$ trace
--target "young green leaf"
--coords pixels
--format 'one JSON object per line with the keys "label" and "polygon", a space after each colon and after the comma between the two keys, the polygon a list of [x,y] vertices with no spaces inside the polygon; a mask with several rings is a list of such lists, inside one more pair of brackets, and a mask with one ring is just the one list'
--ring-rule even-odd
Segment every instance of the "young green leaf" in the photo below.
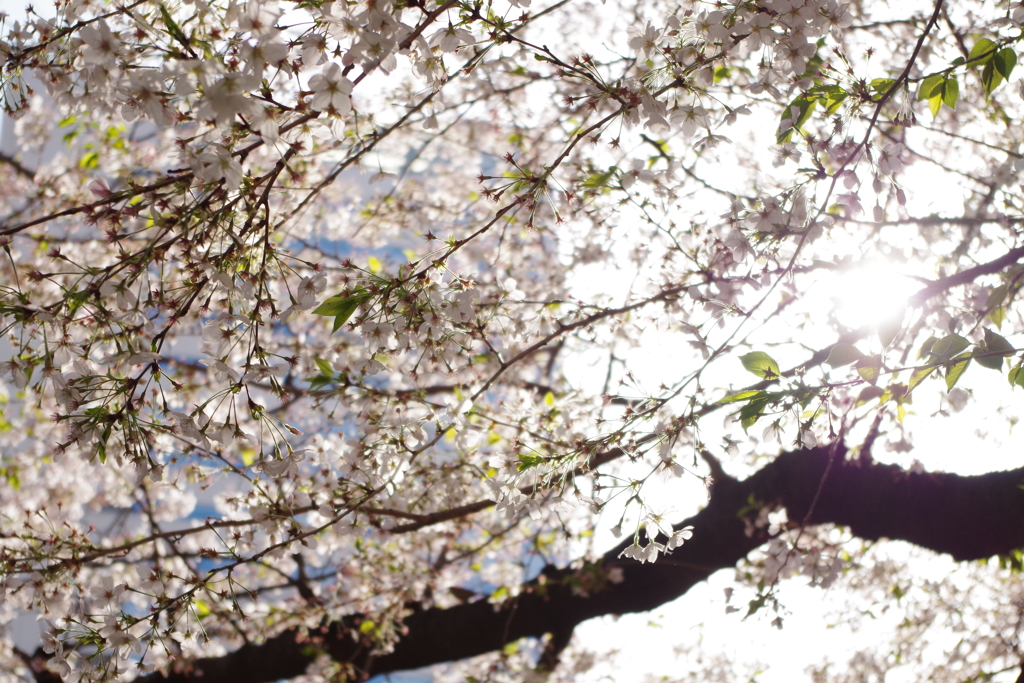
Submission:
{"label": "young green leaf", "polygon": [[1003,363],[1003,358],[1012,355],[1015,351],[1014,347],[1004,338],[1000,335],[985,328],[985,337],[975,356],[975,360],[984,367],[997,370],[1001,370]]}
{"label": "young green leaf", "polygon": [[992,289],[986,301],[985,308],[992,308],[1001,305],[1005,300],[1008,290],[1008,285],[1004,284]]}
{"label": "young green leaf", "polygon": [[955,109],[958,100],[959,92],[959,85],[957,79],[954,77],[950,77],[945,81],[942,99],[943,103],[952,109]]}
{"label": "young green leaf", "polygon": [[908,385],[908,392],[911,391],[935,371],[937,369],[933,367],[928,367],[924,368],[915,369],[911,375]]}
{"label": "young green leaf", "polygon": [[780,378],[780,370],[776,361],[766,353],[762,352],[752,352],[739,357],[745,369],[761,378],[767,380]]}
{"label": "young green leaf", "polygon": [[520,454],[517,466],[517,470],[521,472],[543,464],[545,460],[544,457],[525,454]]}
{"label": "young green leaf", "polygon": [[876,355],[863,358],[856,363],[855,367],[861,378],[873,385],[876,384],[880,375],[881,363],[881,357]]}
{"label": "young green leaf", "polygon": [[964,351],[970,344],[969,340],[957,334],[951,334],[934,342],[931,347],[930,354],[939,360],[946,360]]}
{"label": "young green leaf", "polygon": [[982,65],[988,63],[993,57],[995,53],[996,44],[991,40],[985,38],[981,38],[975,43],[970,52],[968,58],[972,65]]}
{"label": "young green leaf", "polygon": [[949,364],[946,369],[945,380],[947,388],[947,392],[952,390],[969,365],[971,360],[970,354],[963,354],[954,359],[953,363]]}
{"label": "young green leaf", "polygon": [[866,386],[857,397],[856,404],[858,407],[872,400],[880,397],[885,393],[882,388],[875,386]]}
{"label": "young green leaf", "polygon": [[767,396],[767,392],[752,390],[748,390],[729,395],[719,400],[717,404],[721,405],[760,398]]}
{"label": "young green leaf", "polygon": [[1012,355],[1016,349],[1002,336],[987,329],[985,329],[984,343],[989,352],[996,353],[1006,356]]}
{"label": "young green leaf", "polygon": [[942,85],[944,80],[943,75],[939,74],[934,74],[925,78],[921,83],[919,87],[917,99],[920,101],[925,100],[929,100],[937,95],[941,96]]}
{"label": "young green leaf", "polygon": [[895,85],[896,81],[895,79],[885,78],[878,78],[872,80],[869,84],[870,88],[881,96],[888,92]]}
{"label": "young green leaf", "polygon": [[799,131],[809,119],[818,99],[804,95],[800,95],[783,112],[777,135],[777,144],[782,144],[791,140],[794,130]]}
{"label": "young green leaf", "polygon": [[931,354],[935,343],[940,340],[936,337],[930,336],[922,345],[917,355],[918,360],[925,358]]}
{"label": "young green leaf", "polygon": [[328,299],[311,312],[316,315],[331,316],[335,317],[332,333],[336,331],[347,322],[359,306],[371,298],[369,293],[362,292],[358,291],[348,296],[342,295],[336,295]]}
{"label": "young green leaf", "polygon": [[982,83],[986,93],[990,94],[1003,82],[1003,77],[994,66],[992,61],[985,65],[982,74]]}
{"label": "young green leaf", "polygon": [[191,52],[191,47],[188,39],[180,27],[174,20],[166,8],[163,4],[159,4],[159,8],[162,20],[167,28],[169,34],[183,46],[187,51]]}
{"label": "young green leaf", "polygon": [[749,402],[740,410],[739,415],[742,428],[745,430],[754,424],[764,414],[764,410],[767,406],[768,402],[764,399],[757,399]]}
{"label": "young green leaf", "polygon": [[833,346],[826,361],[827,364],[834,368],[851,364],[863,358],[864,354],[851,344],[840,343]]}
{"label": "young green leaf", "polygon": [[1024,364],[1019,363],[1009,370],[1008,379],[1011,386],[1019,386],[1024,387]]}
{"label": "young green leaf", "polygon": [[332,366],[328,361],[320,357],[316,357],[315,362],[318,368],[322,374],[329,377],[333,375],[334,371]]}
{"label": "young green leaf", "polygon": [[1016,54],[1014,50],[1010,48],[1005,48],[997,53],[993,58],[992,62],[995,68],[996,72],[1000,74],[1003,78],[1008,80],[1016,64],[1017,60]]}

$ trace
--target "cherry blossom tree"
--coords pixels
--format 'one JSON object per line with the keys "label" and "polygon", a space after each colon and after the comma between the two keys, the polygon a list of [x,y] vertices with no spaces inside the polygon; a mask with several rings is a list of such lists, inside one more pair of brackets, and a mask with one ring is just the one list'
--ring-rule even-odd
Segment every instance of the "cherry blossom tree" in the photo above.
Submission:
{"label": "cherry blossom tree", "polygon": [[[795,579],[906,615],[890,644],[811,671],[814,680],[873,680],[900,666],[937,681],[1013,678],[1022,665],[1024,474],[990,458],[1020,418],[1024,322],[1016,299],[1024,284],[1023,101],[1015,69],[1024,13],[1021,2],[736,1],[322,0],[64,0],[3,20],[3,105],[16,143],[0,156],[0,355],[0,622],[37,617],[42,641],[34,653],[14,645],[12,626],[0,638],[2,680],[191,681],[349,680],[436,664],[440,680],[568,680],[584,675],[597,656],[571,634],[590,618],[649,610],[678,597],[720,569],[736,569],[727,609],[784,629],[784,584]],[[971,581],[914,580],[910,551],[883,538],[962,561]],[[728,663],[716,660],[678,676],[733,681]],[[931,628],[963,634],[958,645],[938,654],[926,647]],[[931,431],[969,432],[968,438],[915,449]]]}

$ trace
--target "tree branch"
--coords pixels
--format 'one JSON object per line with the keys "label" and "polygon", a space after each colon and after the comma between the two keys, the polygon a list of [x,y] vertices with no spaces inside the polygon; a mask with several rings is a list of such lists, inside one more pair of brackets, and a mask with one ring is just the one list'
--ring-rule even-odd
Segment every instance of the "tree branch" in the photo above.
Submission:
{"label": "tree branch", "polygon": [[[346,618],[313,635],[289,630],[261,644],[249,644],[225,656],[198,660],[188,668],[167,675],[155,674],[141,680],[153,683],[213,680],[223,683],[257,683],[301,675],[318,652],[325,652],[369,675],[405,670],[482,654],[524,637],[567,633],[577,624],[597,616],[648,611],[682,595],[717,570],[732,567],[769,538],[764,530],[748,537],[740,513],[751,499],[786,506],[790,519],[806,519],[809,524],[829,523],[849,527],[853,534],[868,540],[899,539],[963,560],[977,560],[1024,546],[1024,469],[968,477],[943,473],[911,473],[895,466],[846,462],[842,448],[828,473],[829,447],[783,454],[745,481],[720,481],[707,507],[678,526],[694,526],[695,536],[671,555],[649,565],[617,558],[628,542],[608,552],[600,563],[580,570],[548,568],[543,579],[527,583],[519,596],[497,607],[484,600],[444,609],[435,608],[414,613],[404,621],[406,634],[391,653],[371,657],[368,644],[352,638],[358,617]],[[611,567],[620,571],[622,580],[586,594],[573,592],[581,571],[606,576]]]}

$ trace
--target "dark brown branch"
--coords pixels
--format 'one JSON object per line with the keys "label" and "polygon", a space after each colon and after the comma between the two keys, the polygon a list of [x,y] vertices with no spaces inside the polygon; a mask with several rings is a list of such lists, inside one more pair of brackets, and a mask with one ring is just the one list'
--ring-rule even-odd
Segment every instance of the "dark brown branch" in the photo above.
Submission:
{"label": "dark brown branch", "polygon": [[[790,519],[805,519],[811,524],[830,523],[846,527],[863,539],[895,538],[963,560],[977,560],[1024,546],[1024,469],[970,477],[941,473],[910,473],[897,467],[845,461],[841,450],[823,483],[830,450],[824,448],[783,454],[745,481],[721,481],[707,507],[681,524],[695,526],[694,537],[671,555],[651,565],[617,558],[626,543],[608,552],[600,565],[581,570],[548,568],[544,581],[526,583],[520,595],[497,609],[484,600],[448,608],[419,611],[405,619],[407,634],[389,654],[371,657],[367,645],[351,637],[359,617],[348,618],[312,635],[289,630],[261,644],[249,644],[228,655],[195,661],[190,670],[145,678],[151,682],[217,681],[224,683],[257,683],[301,675],[319,650],[370,675],[416,668],[491,652],[519,638],[568,633],[578,623],[598,616],[651,610],[680,596],[719,569],[730,568],[768,539],[764,532],[748,537],[740,514],[751,499],[786,506]],[[578,571],[604,572],[614,566],[623,578],[585,596],[571,590]]]}
{"label": "dark brown branch", "polygon": [[34,179],[36,172],[25,166],[19,161],[13,157],[4,153],[0,153],[0,163],[4,163],[11,166],[18,174],[30,180]]}
{"label": "dark brown branch", "polygon": [[1016,247],[997,259],[959,272],[953,275],[933,282],[917,293],[912,298],[913,303],[918,304],[922,303],[931,297],[959,285],[968,284],[984,275],[997,273],[1014,264],[1024,258],[1024,247]]}

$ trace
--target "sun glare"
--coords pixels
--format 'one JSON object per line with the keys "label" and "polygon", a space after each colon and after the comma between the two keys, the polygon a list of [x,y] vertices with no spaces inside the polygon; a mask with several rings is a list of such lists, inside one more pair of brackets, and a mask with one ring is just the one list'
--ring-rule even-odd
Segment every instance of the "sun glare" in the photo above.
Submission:
{"label": "sun glare", "polygon": [[853,328],[869,327],[876,328],[901,317],[909,299],[921,285],[902,273],[894,264],[883,261],[876,261],[859,265],[852,269],[839,272],[828,286],[830,290],[828,294],[833,301],[835,315],[841,323]]}

